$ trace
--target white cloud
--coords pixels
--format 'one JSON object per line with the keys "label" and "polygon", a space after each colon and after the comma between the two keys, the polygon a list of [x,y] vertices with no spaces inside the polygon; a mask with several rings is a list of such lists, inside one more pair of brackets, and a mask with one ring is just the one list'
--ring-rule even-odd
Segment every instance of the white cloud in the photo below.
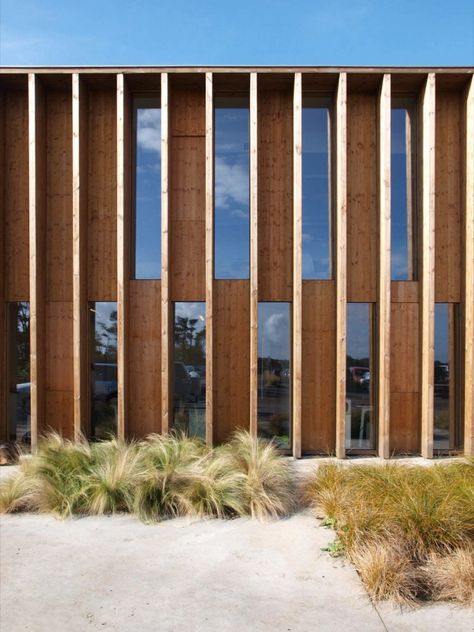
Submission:
{"label": "white cloud", "polygon": [[[242,164],[229,164],[221,159],[216,158],[215,165],[215,203],[216,207],[230,210],[234,206],[248,206],[249,198],[249,175],[247,170]],[[235,214],[239,217],[246,218],[249,216],[240,211],[241,215]]]}

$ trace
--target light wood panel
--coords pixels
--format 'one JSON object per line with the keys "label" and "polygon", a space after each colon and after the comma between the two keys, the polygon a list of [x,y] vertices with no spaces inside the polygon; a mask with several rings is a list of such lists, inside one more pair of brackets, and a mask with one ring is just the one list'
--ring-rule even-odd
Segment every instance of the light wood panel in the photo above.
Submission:
{"label": "light wood panel", "polygon": [[336,281],[303,281],[302,286],[302,446],[303,453],[312,453],[335,454],[336,428],[335,421],[336,385],[334,378],[336,366],[336,333],[334,324],[336,319]]}
{"label": "light wood panel", "polygon": [[436,192],[435,215],[435,302],[460,302],[461,296],[462,243],[461,235],[462,227],[462,105],[460,93],[438,91],[436,95],[436,175],[435,184]]}
{"label": "light wood panel", "polygon": [[213,320],[214,342],[214,390],[213,394],[214,424],[213,435],[215,443],[220,443],[228,439],[236,429],[249,429],[249,417],[250,383],[248,377],[250,361],[250,282],[245,280],[219,280],[214,282],[214,316]]}
{"label": "light wood panel", "polygon": [[[5,247],[4,234],[4,230],[0,230],[0,260],[1,264],[0,279],[0,360],[1,364],[0,369],[0,441],[7,440],[8,430],[7,393],[7,376],[6,366],[7,362],[6,353],[6,319],[5,296],[5,260],[4,253]],[[5,215],[4,211],[5,199],[5,153],[6,149],[5,142],[5,92],[0,92],[0,226],[4,227]]]}
{"label": "light wood panel", "polygon": [[161,426],[163,434],[168,432],[170,424],[170,388],[169,379],[170,359],[172,334],[171,329],[171,313],[169,297],[169,181],[168,173],[169,167],[169,123],[168,100],[168,74],[164,72],[161,76],[161,254],[162,258],[161,271],[161,404]]}
{"label": "light wood panel", "polygon": [[419,393],[407,392],[402,393],[392,392],[390,399],[390,447],[391,455],[398,454],[418,454],[420,442],[419,427],[419,422],[420,397]]}
{"label": "light wood panel", "polygon": [[302,78],[301,73],[296,73],[294,79],[293,112],[293,263],[293,279],[292,358],[292,413],[293,435],[293,455],[296,459],[301,457],[302,447],[302,432],[301,428],[302,420]]}
{"label": "light wood panel", "polygon": [[433,452],[434,363],[434,264],[435,260],[434,251],[435,191],[435,77],[434,73],[429,73],[422,94],[422,118],[421,122],[422,146],[422,154],[420,228],[421,237],[420,246],[420,259],[421,263],[420,278],[420,299],[421,391],[420,411],[421,425],[421,453],[426,458],[432,458]]}
{"label": "light wood panel", "polygon": [[377,95],[370,93],[349,92],[347,102],[347,259],[349,263],[347,267],[347,301],[375,302],[377,295],[377,228],[378,224],[377,203]]}
{"label": "light wood panel", "polygon": [[258,301],[292,301],[293,226],[293,95],[290,89],[274,90],[258,90],[258,277]]}
{"label": "light wood panel", "polygon": [[127,418],[126,437],[142,437],[154,432],[158,433],[162,431],[161,418],[161,321],[160,313],[161,295],[161,282],[156,280],[135,280],[130,282],[129,296],[128,349],[127,371],[129,376],[128,414]]}
{"label": "light wood panel", "polygon": [[206,73],[206,92],[205,115],[206,130],[205,145],[205,230],[205,265],[206,287],[206,414],[206,442],[211,446],[213,441],[213,397],[214,387],[213,376],[214,354],[213,311],[213,285],[214,267],[213,263],[214,243],[214,147],[213,124],[214,117],[213,104],[213,78],[212,73]]}
{"label": "light wood panel", "polygon": [[252,436],[257,436],[257,382],[258,360],[258,108],[257,85],[257,73],[250,73],[250,110],[249,114],[250,130],[250,350],[249,377],[250,381],[249,412],[249,428]]}
{"label": "light wood panel", "polygon": [[377,334],[377,359],[376,363],[378,392],[376,396],[378,428],[378,455],[383,458],[389,458],[390,393],[390,321],[391,259],[391,140],[391,75],[384,75],[379,94],[378,115],[378,265],[377,286],[378,316],[376,320]]}
{"label": "light wood panel", "polygon": [[346,334],[347,266],[347,77],[346,73],[341,73],[339,77],[335,103],[336,135],[336,178],[335,241],[336,316],[335,322],[336,332],[336,361],[335,380],[336,384],[335,403],[336,431],[336,456],[342,459],[345,455],[345,419],[346,397]]}
{"label": "light wood panel", "polygon": [[88,97],[88,122],[87,126],[88,140],[87,146],[88,152],[88,245],[88,301],[115,301],[117,290],[117,149],[116,120],[116,90],[90,89]]}
{"label": "light wood panel", "polygon": [[419,283],[416,281],[392,281],[390,285],[391,302],[414,303],[419,303]]}

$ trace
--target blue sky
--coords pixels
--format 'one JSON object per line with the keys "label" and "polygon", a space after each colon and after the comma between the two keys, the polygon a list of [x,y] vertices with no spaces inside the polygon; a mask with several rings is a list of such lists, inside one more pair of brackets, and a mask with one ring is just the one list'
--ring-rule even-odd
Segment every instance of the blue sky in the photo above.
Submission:
{"label": "blue sky", "polygon": [[306,65],[474,65],[474,0],[198,0],[75,0],[0,0],[0,65]]}

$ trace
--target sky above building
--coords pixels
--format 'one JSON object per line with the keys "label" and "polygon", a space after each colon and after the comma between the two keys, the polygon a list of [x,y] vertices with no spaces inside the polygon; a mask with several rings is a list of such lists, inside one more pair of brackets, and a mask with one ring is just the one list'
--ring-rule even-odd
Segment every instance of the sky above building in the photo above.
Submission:
{"label": "sky above building", "polygon": [[126,0],[78,0],[0,0],[0,65],[359,65],[468,66],[474,64],[474,0],[250,0]]}

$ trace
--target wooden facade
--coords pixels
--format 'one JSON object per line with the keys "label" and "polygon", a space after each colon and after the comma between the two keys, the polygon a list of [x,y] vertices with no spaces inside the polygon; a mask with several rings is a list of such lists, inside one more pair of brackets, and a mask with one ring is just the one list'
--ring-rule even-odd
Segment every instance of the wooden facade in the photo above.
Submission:
{"label": "wooden facade", "polygon": [[[9,390],[8,305],[28,301],[30,317],[30,415],[32,449],[41,434],[51,428],[71,438],[90,434],[90,303],[112,301],[117,302],[117,432],[120,437],[138,437],[171,429],[171,395],[173,304],[180,301],[206,302],[206,361],[205,438],[209,444],[225,441],[237,427],[257,433],[258,302],[282,301],[291,304],[291,381],[292,453],[296,458],[306,454],[346,454],[346,309],[348,302],[372,304],[374,317],[375,453],[385,458],[397,453],[434,455],[433,428],[435,304],[447,304],[459,314],[459,355],[456,372],[459,426],[453,451],[474,455],[474,78],[470,68],[152,68],[0,69],[0,359],[0,440],[8,440]],[[250,271],[248,279],[223,280],[214,278],[214,98],[216,93],[245,94],[249,103],[249,145]],[[302,278],[302,112],[306,94],[331,102],[332,278],[312,280]],[[161,109],[161,278],[135,280],[132,271],[134,225],[133,176],[133,98],[143,94],[155,96]],[[391,108],[396,99],[411,99],[417,114],[416,143],[417,268],[412,280],[391,280]]]}

